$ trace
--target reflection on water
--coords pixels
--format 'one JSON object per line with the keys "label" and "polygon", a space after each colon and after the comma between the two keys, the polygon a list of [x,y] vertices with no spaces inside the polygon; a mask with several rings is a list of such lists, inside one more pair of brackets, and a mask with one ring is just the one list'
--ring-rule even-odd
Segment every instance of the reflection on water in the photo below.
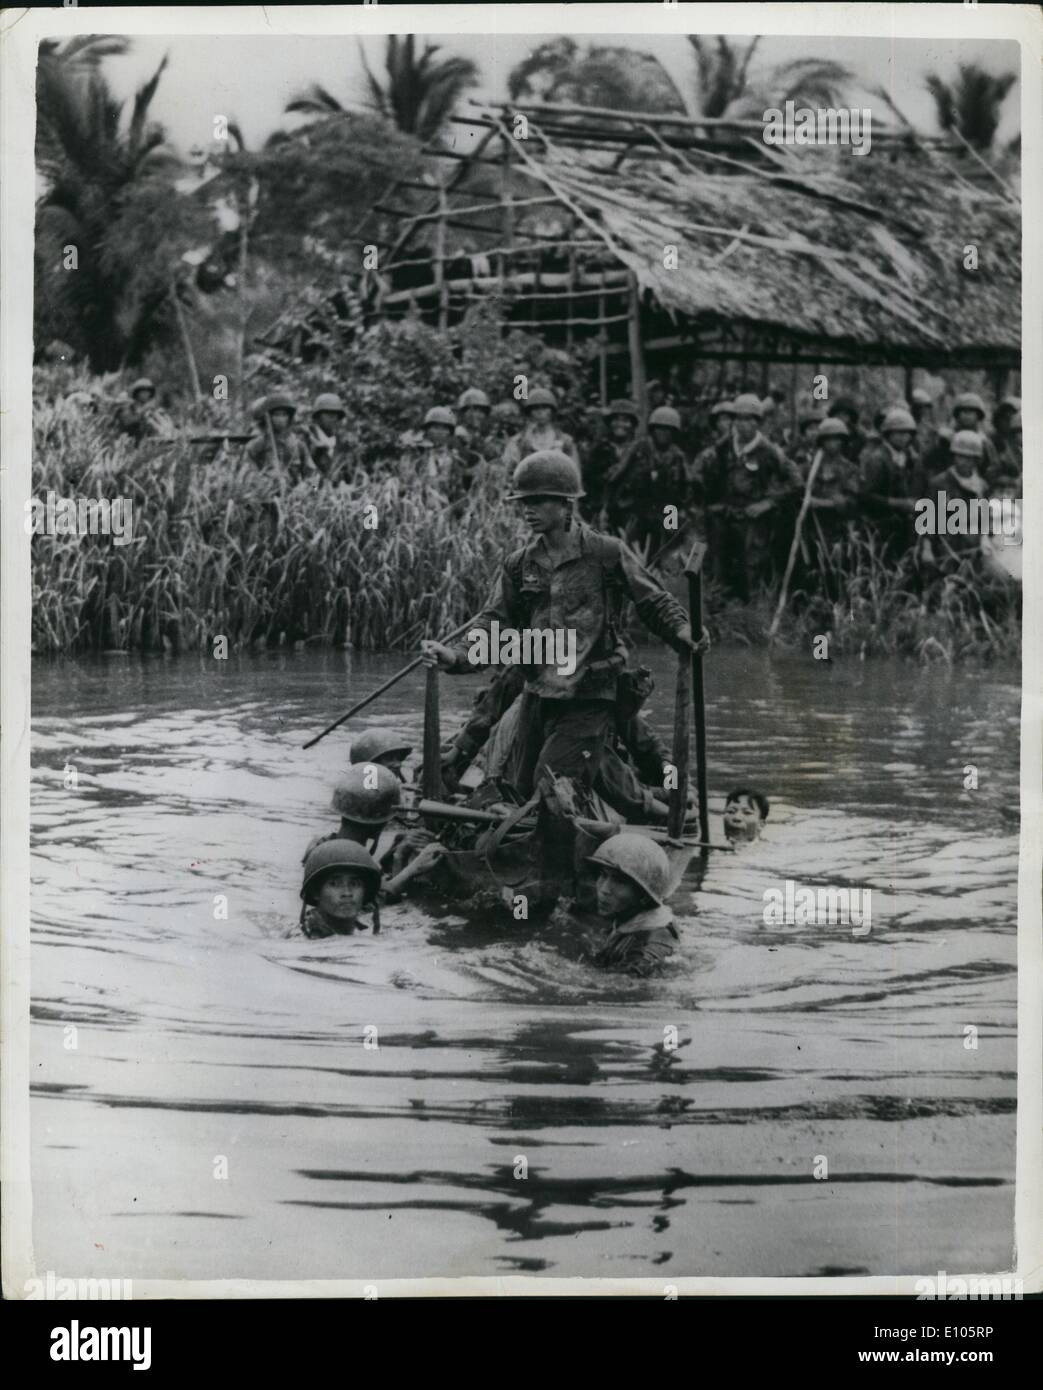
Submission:
{"label": "reflection on water", "polygon": [[[344,730],[305,753],[303,740],[396,668],[398,660],[291,653],[233,661],[103,661],[34,671],[33,873],[34,1211],[37,1265],[83,1276],[354,1279],[523,1272],[615,1276],[871,1273],[1006,1268],[1012,1252],[1015,1067],[1014,1002],[1019,692],[1011,679],[876,664],[837,666],[715,651],[708,668],[712,809],[733,784],[754,783],[773,797],[767,837],[747,850],[694,865],[675,901],[684,940],[666,978],[651,983],[592,973],[557,924],[426,914],[407,902],[386,910],[381,937],[288,942],[279,933],[296,915],[300,852],[329,822],[328,787],[347,754]],[[763,926],[764,892],[796,884],[872,889],[872,929]],[[418,673],[362,717],[420,734]],[[651,714],[663,724],[672,708],[670,667],[658,652],[642,654],[660,676]],[[462,715],[478,682],[443,682],[444,720]],[[978,768],[979,789],[964,791],[966,765]]]}

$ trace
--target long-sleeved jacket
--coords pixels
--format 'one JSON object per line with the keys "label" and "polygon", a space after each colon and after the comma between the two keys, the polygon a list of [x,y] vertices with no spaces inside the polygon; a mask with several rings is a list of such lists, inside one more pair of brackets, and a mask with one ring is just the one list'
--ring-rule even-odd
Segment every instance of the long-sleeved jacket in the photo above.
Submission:
{"label": "long-sleeved jacket", "polygon": [[675,943],[680,939],[671,911],[667,906],[660,906],[634,914],[626,919],[614,922],[607,939],[594,956],[594,964],[639,976],[647,976],[653,973],[672,955]]}
{"label": "long-sleeved jacket", "polygon": [[874,440],[866,446],[859,464],[859,490],[862,497],[869,499],[880,497],[903,499],[915,498],[922,494],[925,479],[924,469],[915,453],[909,451],[902,455],[896,455],[883,440]]}
{"label": "long-sleeved jacket", "polygon": [[612,507],[616,512],[635,513],[645,516],[653,515],[661,518],[665,505],[674,505],[682,512],[690,494],[688,461],[682,449],[675,443],[660,452],[650,438],[639,439],[618,467],[606,477],[606,489],[610,495]]}
{"label": "long-sleeved jacket", "polygon": [[544,698],[615,699],[617,674],[624,667],[627,653],[623,635],[623,608],[631,599],[643,624],[680,652],[686,649],[689,622],[681,605],[655,581],[628,547],[579,523],[570,529],[567,553],[555,564],[542,537],[507,556],[488,604],[462,640],[451,649],[455,655],[452,671],[459,674],[480,669],[483,663],[469,661],[470,633],[479,628],[489,633],[495,620],[501,628],[575,631],[575,670],[567,676],[553,665],[531,667],[525,689]]}
{"label": "long-sleeved jacket", "polygon": [[503,453],[503,463],[509,471],[530,454],[534,452],[553,449],[562,451],[578,462],[578,451],[572,436],[558,429],[553,423],[541,429],[532,424],[528,424],[518,433],[508,440]]}
{"label": "long-sleeved jacket", "polygon": [[803,486],[800,471],[777,446],[758,433],[746,447],[739,446],[733,434],[711,446],[699,456],[696,466],[706,504],[738,510],[757,501],[768,500],[776,501],[790,493],[799,493]]}

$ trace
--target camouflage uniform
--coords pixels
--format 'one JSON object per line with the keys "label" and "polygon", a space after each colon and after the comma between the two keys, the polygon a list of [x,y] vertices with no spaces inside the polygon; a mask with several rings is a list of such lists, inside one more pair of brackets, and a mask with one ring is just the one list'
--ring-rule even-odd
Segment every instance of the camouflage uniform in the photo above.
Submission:
{"label": "camouflage uniform", "polygon": [[[789,533],[786,524],[790,508],[781,514],[780,503],[803,492],[803,482],[799,469],[781,450],[758,432],[748,445],[739,447],[734,434],[707,448],[695,463],[706,505],[709,547],[718,578],[743,601],[749,600],[753,583],[760,577],[769,577],[775,567],[776,552]],[[744,508],[765,500],[773,505],[758,517],[747,517]]]}
{"label": "camouflage uniform", "polygon": [[626,457],[606,479],[607,511],[612,525],[625,531],[627,539],[642,543],[649,538],[655,547],[668,538],[664,528],[664,507],[674,505],[682,515],[690,494],[688,460],[678,444],[672,443],[664,450],[657,449],[653,440],[645,437],[636,441]]}
{"label": "camouflage uniform", "polygon": [[[471,627],[489,630],[494,619],[502,628],[572,630],[576,638],[576,669],[567,676],[555,666],[528,666],[523,698],[524,706],[511,779],[520,794],[528,796],[545,770],[579,779],[590,790],[614,724],[618,674],[626,664],[623,613],[627,600],[632,600],[643,623],[679,651],[688,652],[688,618],[678,602],[656,583],[625,544],[580,524],[571,526],[567,554],[554,562],[541,536],[507,556],[489,602]],[[461,674],[477,669],[468,659],[468,644],[454,646],[451,671]]]}
{"label": "camouflage uniform", "polygon": [[625,919],[614,922],[607,938],[594,955],[594,963],[602,967],[617,970],[639,977],[647,977],[656,972],[673,953],[674,945],[679,939],[672,912],[667,906],[658,906],[636,913]]}
{"label": "camouflage uniform", "polygon": [[883,499],[913,500],[924,495],[925,470],[914,450],[910,449],[903,454],[894,452],[882,438],[875,438],[866,445],[859,463],[859,492],[866,515],[876,525],[886,548],[905,551],[913,541],[912,508],[906,513],[888,507]]}

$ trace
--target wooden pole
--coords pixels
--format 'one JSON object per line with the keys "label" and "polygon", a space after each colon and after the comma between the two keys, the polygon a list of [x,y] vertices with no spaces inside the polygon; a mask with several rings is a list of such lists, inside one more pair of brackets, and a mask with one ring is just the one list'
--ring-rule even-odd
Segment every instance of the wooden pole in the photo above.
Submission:
{"label": "wooden pole", "polygon": [[445,281],[445,258],[447,195],[444,185],[439,185],[439,214],[435,226],[435,254],[433,262],[434,279],[439,292],[439,328],[445,330],[448,325],[448,291]]}
{"label": "wooden pole", "polygon": [[806,514],[810,506],[812,491],[822,460],[822,451],[817,450],[810,468],[800,509],[796,521],[793,538],[782,583],[777,609],[768,632],[769,642],[773,641],[777,633],[788,596],[788,588],[800,544],[803,525]]}
{"label": "wooden pole", "polygon": [[[407,675],[421,665],[424,660],[423,654],[416,657],[369,695],[356,703],[346,712],[317,735],[302,745],[305,749],[310,748],[391,688]],[[476,622],[478,614],[470,619],[444,638],[440,639],[443,643],[449,643],[462,635]]]}
{"label": "wooden pole", "polygon": [[439,691],[439,672],[437,666],[428,666],[426,673],[423,743],[422,794],[425,799],[440,801],[442,797]]}
{"label": "wooden pole", "polygon": [[647,391],[645,367],[641,338],[640,309],[640,297],[637,277],[632,271],[629,277],[629,298],[627,327],[631,374],[632,398],[637,405],[643,422],[647,415]]}
{"label": "wooden pole", "polygon": [[[709,846],[706,740],[705,696],[703,674],[703,657],[701,652],[693,652],[691,658],[691,676],[696,758],[697,797],[700,831],[700,841]],[[702,568],[707,546],[698,540],[693,546],[685,565],[688,589],[690,625],[693,641],[698,642],[701,638],[703,626],[702,595]]]}
{"label": "wooden pole", "polygon": [[690,758],[690,736],[691,675],[692,663],[686,653],[679,656],[676,683],[672,763],[675,771],[676,785],[670,791],[667,827],[671,837],[680,837],[683,832],[685,817]]}
{"label": "wooden pole", "polygon": [[175,278],[171,285],[171,295],[173,302],[176,320],[181,338],[194,397],[197,404],[202,401],[202,394],[194,352],[187,324],[177,291],[177,283]]}

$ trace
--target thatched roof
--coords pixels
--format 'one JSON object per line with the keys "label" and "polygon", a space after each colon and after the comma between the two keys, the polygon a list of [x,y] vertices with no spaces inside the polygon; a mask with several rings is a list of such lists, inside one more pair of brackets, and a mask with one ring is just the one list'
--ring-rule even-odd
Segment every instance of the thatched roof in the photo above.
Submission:
{"label": "thatched roof", "polygon": [[[869,154],[822,146],[769,147],[745,124],[530,106],[528,139],[513,139],[513,113],[477,105],[457,126],[480,137],[468,154],[441,147],[430,150],[435,189],[427,215],[404,212],[395,243],[381,251],[381,272],[362,281],[370,316],[418,311],[443,323],[457,321],[472,302],[492,292],[503,295],[505,318],[555,338],[600,334],[623,351],[638,290],[641,338],[649,348],[686,344],[702,355],[814,360],[1017,366],[1020,358],[1020,202],[1015,192],[973,152],[948,150],[904,132],[874,132]],[[977,269],[964,266],[968,246],[977,247]],[[667,247],[676,247],[676,269],[663,264]]]}

